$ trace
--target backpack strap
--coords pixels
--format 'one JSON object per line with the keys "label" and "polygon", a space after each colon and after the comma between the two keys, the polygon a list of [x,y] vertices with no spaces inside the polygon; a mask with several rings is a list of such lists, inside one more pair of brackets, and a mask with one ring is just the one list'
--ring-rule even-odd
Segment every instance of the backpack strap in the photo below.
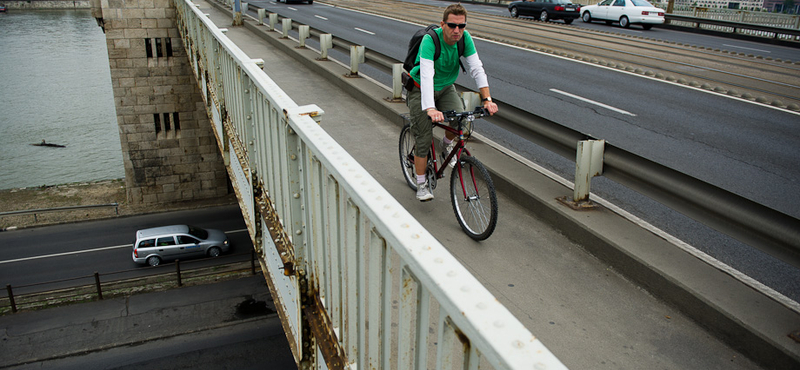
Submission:
{"label": "backpack strap", "polygon": [[428,35],[431,36],[433,43],[434,41],[435,50],[433,59],[434,61],[438,59],[441,53],[441,50],[440,39],[438,35],[435,31],[434,29],[429,29],[427,32]]}
{"label": "backpack strap", "polygon": [[459,64],[461,68],[463,73],[466,73],[466,70],[462,60],[461,59],[465,52],[465,40],[463,36],[457,43],[458,52],[459,58]]}

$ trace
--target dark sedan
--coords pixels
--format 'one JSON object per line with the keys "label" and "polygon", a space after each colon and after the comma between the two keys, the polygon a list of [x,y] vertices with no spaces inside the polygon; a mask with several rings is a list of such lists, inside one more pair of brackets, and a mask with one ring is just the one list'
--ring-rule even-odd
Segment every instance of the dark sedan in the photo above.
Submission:
{"label": "dark sedan", "polygon": [[556,20],[561,19],[567,24],[571,24],[573,20],[580,17],[580,5],[571,3],[570,0],[531,0],[529,1],[516,1],[509,4],[508,8],[512,17],[527,16],[534,17],[542,21]]}

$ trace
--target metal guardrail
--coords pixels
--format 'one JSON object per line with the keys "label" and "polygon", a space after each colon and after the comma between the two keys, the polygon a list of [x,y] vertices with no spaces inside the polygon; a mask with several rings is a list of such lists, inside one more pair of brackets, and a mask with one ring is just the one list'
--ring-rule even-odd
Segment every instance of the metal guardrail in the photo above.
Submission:
{"label": "metal guardrail", "polygon": [[250,233],[268,276],[268,282],[295,359],[311,367],[406,368],[429,368],[428,351],[436,360],[435,368],[452,368],[454,362],[463,368],[478,368],[483,361],[498,369],[564,369],[564,365],[496,299],[362,167],[317,124],[323,112],[316,106],[297,106],[268,76],[190,1],[176,0],[177,24],[192,67],[197,78]]}
{"label": "metal guardrail", "polygon": [[[148,291],[143,287],[149,284],[145,280],[157,277],[162,277],[158,284],[163,285],[169,281],[174,281],[178,287],[183,285],[184,280],[195,280],[211,276],[219,276],[233,271],[225,268],[232,266],[238,270],[244,261],[230,262],[223,265],[216,265],[211,268],[206,267],[182,268],[180,267],[209,261],[210,257],[188,261],[175,260],[173,264],[167,263],[157,266],[108,272],[101,274],[95,271],[92,275],[76,276],[62,279],[17,285],[6,284],[6,297],[0,296],[0,313],[9,308],[12,313],[16,313],[20,309],[36,309],[52,305],[61,305],[65,302],[72,303],[96,299],[103,300],[106,291],[105,298],[112,297],[135,288],[139,291]],[[254,251],[244,253],[228,254],[213,259],[230,259],[245,255],[250,255],[250,271],[254,276],[256,272]],[[142,271],[142,269],[148,269],[149,274],[139,275],[133,277],[112,279],[108,277]],[[75,284],[74,282],[93,280],[93,284]],[[166,272],[167,269],[174,269],[174,272]]]}
{"label": "metal guardrail", "polygon": [[[667,22],[682,22],[693,23],[697,29],[703,26],[712,26],[728,28],[730,33],[747,33],[754,34],[756,31],[764,34],[772,34],[774,39],[787,38],[797,41],[800,36],[800,29],[794,28],[788,28],[756,24],[752,24],[725,20],[715,19],[704,17],[691,16],[672,14],[666,14],[666,18]],[[757,35],[763,37],[765,35]]]}
{"label": "metal guardrail", "polygon": [[[602,175],[651,198],[704,224],[797,267],[800,267],[800,220],[713,185],[614,146],[606,141]],[[492,123],[570,160],[576,161],[578,142],[599,139],[566,127],[558,123],[499,101],[502,108],[496,115],[485,119]],[[391,57],[367,48],[364,53],[364,63],[391,75],[394,66],[401,62]],[[357,45],[341,38],[333,38],[332,47],[348,50]],[[308,34],[317,38],[324,33],[312,28]],[[468,91],[464,86],[458,86],[460,91]],[[293,22],[292,27],[297,29],[300,24]],[[395,78],[394,84],[400,84],[399,78]]]}

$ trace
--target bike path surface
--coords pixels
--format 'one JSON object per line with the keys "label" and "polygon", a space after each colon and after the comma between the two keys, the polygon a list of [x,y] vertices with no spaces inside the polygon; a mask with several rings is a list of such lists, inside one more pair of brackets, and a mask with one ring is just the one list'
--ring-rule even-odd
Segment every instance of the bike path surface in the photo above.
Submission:
{"label": "bike path surface", "polygon": [[[656,368],[750,369],[761,368],[742,353],[766,360],[778,358],[766,368],[797,367],[800,347],[786,335],[800,328],[800,315],[719,270],[604,206],[592,212],[575,212],[559,204],[557,197],[573,194],[571,190],[484,143],[473,140],[467,146],[489,169],[498,188],[499,220],[495,233],[486,241],[476,243],[462,232],[453,214],[448,193],[449,175],[439,181],[433,202],[418,202],[402,177],[397,150],[401,120],[391,113],[408,111],[404,104],[384,101],[392,93],[365,78],[345,78],[348,68],[332,61],[318,61],[316,52],[295,48],[298,44],[260,26],[231,27],[232,16],[218,5],[199,0],[195,2],[219,28],[228,28],[226,35],[250,57],[264,59],[264,70],[298,105],[317,104],[324,112],[320,124],[499,299],[503,304],[569,368],[626,369]],[[717,338],[727,336],[739,352]]]}

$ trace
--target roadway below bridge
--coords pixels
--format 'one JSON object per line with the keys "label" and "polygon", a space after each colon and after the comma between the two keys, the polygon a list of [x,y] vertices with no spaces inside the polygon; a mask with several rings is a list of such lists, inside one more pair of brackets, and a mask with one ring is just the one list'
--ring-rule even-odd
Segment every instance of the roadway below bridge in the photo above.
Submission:
{"label": "roadway below bridge", "polygon": [[[699,260],[698,253],[659,231],[636,223],[636,219],[622,217],[607,206],[591,212],[574,212],[559,204],[555,198],[572,194],[570,189],[532,164],[485,141],[472,140],[469,148],[491,169],[499,190],[500,216],[496,232],[485,242],[474,242],[461,231],[454,217],[446,191],[437,188],[433,202],[419,203],[401,175],[397,149],[400,126],[370,107],[366,99],[354,98],[353,92],[381,100],[392,93],[368,78],[344,79],[348,68],[333,61],[317,61],[313,51],[295,48],[296,41],[280,38],[277,32],[267,32],[264,26],[231,27],[232,16],[220,6],[199,0],[197,4],[219,28],[228,28],[226,35],[250,57],[264,59],[264,70],[298,105],[315,104],[325,111],[320,125],[389,191],[535,335],[568,367],[596,369],[691,368],[714,369],[749,369],[797,366],[799,347],[787,334],[800,328],[800,316],[789,307],[794,302],[779,303],[731,276],[737,272],[726,270],[712,259]],[[398,111],[405,109],[403,103],[395,103]]]}

